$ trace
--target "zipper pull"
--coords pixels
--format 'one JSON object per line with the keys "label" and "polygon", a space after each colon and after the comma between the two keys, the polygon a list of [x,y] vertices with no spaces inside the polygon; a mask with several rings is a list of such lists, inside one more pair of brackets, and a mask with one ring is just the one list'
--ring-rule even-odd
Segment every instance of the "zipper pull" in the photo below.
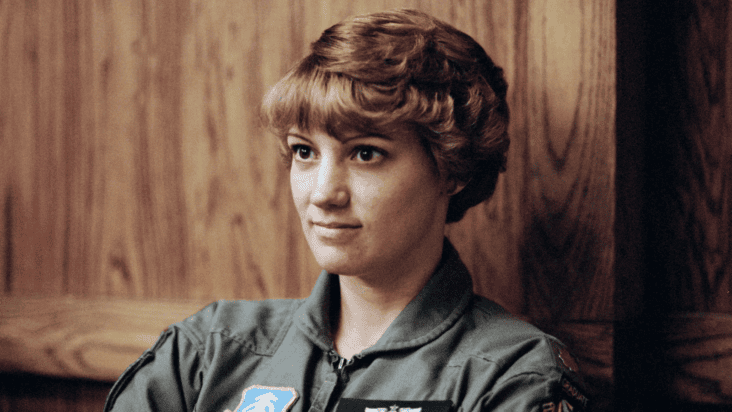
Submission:
{"label": "zipper pull", "polygon": [[342,357],[341,357],[339,362],[338,369],[338,370],[342,370],[344,366],[346,359]]}

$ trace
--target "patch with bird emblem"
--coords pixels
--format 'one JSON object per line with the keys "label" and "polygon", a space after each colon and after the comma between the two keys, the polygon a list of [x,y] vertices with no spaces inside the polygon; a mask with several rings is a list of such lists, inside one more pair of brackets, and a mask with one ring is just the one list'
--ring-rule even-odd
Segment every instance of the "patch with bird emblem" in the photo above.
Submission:
{"label": "patch with bird emblem", "polygon": [[298,395],[294,388],[288,387],[275,387],[258,385],[254,385],[244,389],[241,402],[234,412],[287,412],[297,399]]}

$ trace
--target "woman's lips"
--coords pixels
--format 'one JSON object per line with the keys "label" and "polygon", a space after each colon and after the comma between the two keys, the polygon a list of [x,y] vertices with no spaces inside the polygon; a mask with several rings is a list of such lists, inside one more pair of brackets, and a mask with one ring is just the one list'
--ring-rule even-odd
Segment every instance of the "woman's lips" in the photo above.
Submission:
{"label": "woman's lips", "polygon": [[322,240],[332,243],[343,243],[353,238],[361,227],[361,225],[359,224],[343,222],[324,222],[312,222],[312,228],[314,233]]}
{"label": "woman's lips", "polygon": [[362,225],[358,224],[338,222],[313,222],[314,225],[330,229],[353,229],[358,228]]}

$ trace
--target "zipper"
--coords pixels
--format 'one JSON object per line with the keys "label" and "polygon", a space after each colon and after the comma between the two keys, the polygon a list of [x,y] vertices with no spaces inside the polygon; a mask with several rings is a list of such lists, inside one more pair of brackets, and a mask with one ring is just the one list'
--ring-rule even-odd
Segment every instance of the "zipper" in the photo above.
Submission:
{"label": "zipper", "polygon": [[[330,396],[331,398],[328,404],[330,404],[335,399],[334,406],[338,402],[349,380],[349,377],[346,368],[353,364],[357,356],[354,355],[350,360],[340,356],[334,349],[331,354],[333,360],[331,364],[335,366],[335,371],[337,378],[336,384]],[[324,409],[327,411],[332,411],[333,405],[330,409]]]}
{"label": "zipper", "polygon": [[346,374],[345,368],[353,364],[357,356],[353,356],[351,359],[347,359],[334,352],[333,354],[337,362],[336,370],[341,378]]}
{"label": "zipper", "polygon": [[329,351],[330,361],[330,365],[335,375],[335,382],[330,394],[328,396],[328,400],[321,411],[334,412],[334,408],[338,403],[342,393],[343,393],[344,387],[348,380],[348,378],[345,373],[346,359],[339,354],[334,350]]}

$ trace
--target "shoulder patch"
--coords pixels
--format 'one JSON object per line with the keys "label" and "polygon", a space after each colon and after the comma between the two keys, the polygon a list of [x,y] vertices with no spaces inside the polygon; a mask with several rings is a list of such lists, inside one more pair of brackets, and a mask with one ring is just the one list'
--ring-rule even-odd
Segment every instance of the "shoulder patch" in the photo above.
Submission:
{"label": "shoulder patch", "polygon": [[565,400],[563,400],[557,403],[551,402],[545,403],[542,407],[542,412],[569,412],[575,410],[573,406]]}
{"label": "shoulder patch", "polygon": [[254,385],[244,389],[241,402],[234,412],[286,412],[294,403],[297,399],[298,395],[294,388],[288,387],[274,387],[258,385]]}
{"label": "shoulder patch", "polygon": [[588,400],[581,391],[568,381],[564,376],[562,379],[562,388],[565,394],[567,395],[584,407],[587,408]]}
{"label": "shoulder patch", "polygon": [[569,371],[577,373],[579,372],[579,367],[576,361],[572,356],[564,345],[560,343],[555,341],[551,341],[551,345],[554,355],[556,362],[559,366],[569,370]]}

